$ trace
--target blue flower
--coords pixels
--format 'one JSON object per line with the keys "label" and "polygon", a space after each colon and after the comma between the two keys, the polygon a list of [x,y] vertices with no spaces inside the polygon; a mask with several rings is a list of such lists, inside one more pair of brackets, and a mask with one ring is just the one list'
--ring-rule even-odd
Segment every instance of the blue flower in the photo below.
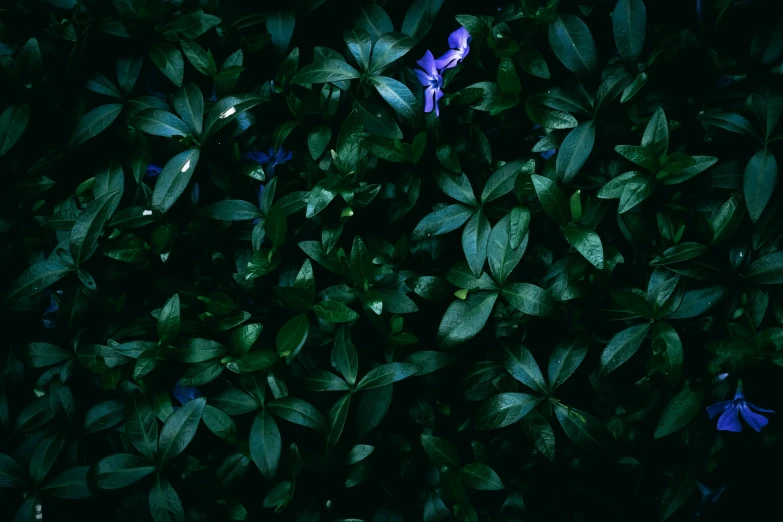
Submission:
{"label": "blue flower", "polygon": [[144,176],[150,178],[158,176],[162,170],[163,169],[159,166],[154,164],[150,164],[147,168]]}
{"label": "blue flower", "polygon": [[[175,386],[173,392],[173,397],[182,405],[184,405],[190,401],[202,396],[200,390],[196,387],[189,387],[183,385],[178,381]],[[175,406],[174,409],[176,409],[180,406]]]}
{"label": "blue flower", "polygon": [[452,68],[462,62],[469,53],[470,49],[469,45],[472,39],[470,33],[463,27],[461,27],[449,35],[448,42],[451,49],[435,61],[436,67],[441,70]]}
{"label": "blue flower", "polygon": [[251,160],[256,162],[263,166],[268,178],[274,176],[276,166],[282,164],[286,163],[292,159],[292,151],[286,152],[282,147],[276,150],[270,148],[267,154],[260,151],[253,151],[248,153],[243,156],[243,159]]}
{"label": "blue flower", "polygon": [[742,427],[738,417],[740,413],[748,425],[758,432],[770,421],[765,417],[756,412],[771,413],[776,413],[772,410],[761,408],[745,400],[742,388],[742,384],[740,380],[733,400],[719,402],[708,407],[706,410],[711,420],[721,414],[717,424],[718,431],[742,432]]}
{"label": "blue flower", "polygon": [[437,117],[439,114],[438,101],[444,96],[441,90],[443,83],[442,77],[437,67],[431,51],[427,50],[424,56],[417,63],[421,68],[414,71],[423,87],[425,87],[424,97],[425,101],[424,112],[428,113],[434,110]]}
{"label": "blue flower", "polygon": [[[553,156],[557,151],[556,147],[555,149],[551,149],[540,153],[540,156],[546,160],[547,160]],[[534,130],[541,128],[541,126],[537,124],[534,124],[533,129]],[[544,138],[544,136],[539,135],[538,138],[540,139]]]}
{"label": "blue flower", "polygon": [[53,292],[49,291],[46,292],[50,300],[49,304],[42,314],[42,322],[44,327],[48,329],[56,328],[57,323],[57,313],[59,309],[59,304],[55,299],[53,294],[63,295],[61,289]]}
{"label": "blue flower", "polygon": [[697,485],[702,497],[700,502],[693,514],[694,517],[698,517],[708,506],[715,503],[725,489],[725,486],[713,490],[697,481]]}

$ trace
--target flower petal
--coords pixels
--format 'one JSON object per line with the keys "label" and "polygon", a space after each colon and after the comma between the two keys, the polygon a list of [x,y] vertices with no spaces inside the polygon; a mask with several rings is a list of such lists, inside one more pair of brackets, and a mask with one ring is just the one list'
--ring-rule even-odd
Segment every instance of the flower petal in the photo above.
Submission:
{"label": "flower petal", "polygon": [[432,82],[432,78],[424,71],[420,69],[416,69],[414,72],[418,78],[422,86],[426,87],[430,86]]}
{"label": "flower petal", "polygon": [[721,416],[718,421],[717,426],[718,431],[740,432],[742,431],[742,427],[738,417],[739,410],[733,403]]}
{"label": "flower petal", "polygon": [[764,416],[754,412],[748,407],[746,403],[742,403],[739,408],[743,418],[751,428],[758,432],[765,426],[769,423],[769,420]]}
{"label": "flower petal", "polygon": [[437,90],[430,86],[425,89],[424,94],[424,112],[427,113],[432,112],[435,107],[434,97]]}
{"label": "flower petal", "polygon": [[435,61],[436,68],[440,70],[452,68],[456,66],[458,62],[462,57],[462,52],[458,50],[450,49]]}
{"label": "flower petal", "polygon": [[437,71],[434,58],[431,52],[428,49],[424,55],[417,63],[424,71],[428,73],[431,78],[437,75]]}
{"label": "flower petal", "polygon": [[449,47],[453,49],[462,49],[467,47],[470,36],[469,32],[464,27],[460,27],[449,35],[448,40]]}
{"label": "flower petal", "polygon": [[758,412],[771,413],[775,414],[775,411],[770,409],[766,409],[759,407],[756,405],[752,403],[746,402],[747,406]]}
{"label": "flower petal", "polygon": [[253,151],[244,155],[243,158],[249,160],[254,161],[260,164],[268,163],[270,159],[269,155],[263,152],[259,151]]}
{"label": "flower petal", "polygon": [[726,410],[733,401],[723,401],[712,405],[706,408],[707,413],[711,421],[719,414]]}

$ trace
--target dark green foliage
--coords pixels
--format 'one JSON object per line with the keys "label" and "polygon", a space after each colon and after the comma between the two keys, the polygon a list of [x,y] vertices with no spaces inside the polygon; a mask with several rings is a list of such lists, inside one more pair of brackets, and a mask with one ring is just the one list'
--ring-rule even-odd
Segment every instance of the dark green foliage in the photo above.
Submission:
{"label": "dark green foliage", "polygon": [[[309,522],[647,521],[668,520],[765,520],[779,510],[782,431],[774,413],[761,433],[718,431],[704,408],[731,398],[740,379],[749,402],[783,412],[783,190],[777,161],[783,157],[783,3],[750,0],[508,0],[480,2],[426,0],[19,0],[0,8],[0,520],[183,522],[250,520]],[[429,49],[439,59],[460,25],[471,34],[469,55],[442,74],[439,114],[428,112],[415,64]]]}

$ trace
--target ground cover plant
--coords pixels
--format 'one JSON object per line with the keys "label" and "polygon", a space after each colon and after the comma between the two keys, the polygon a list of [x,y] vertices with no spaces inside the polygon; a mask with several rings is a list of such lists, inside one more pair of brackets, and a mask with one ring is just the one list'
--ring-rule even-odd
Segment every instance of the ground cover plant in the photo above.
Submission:
{"label": "ground cover plant", "polygon": [[783,392],[783,196],[777,162],[783,158],[783,4],[749,0],[265,0],[13,0],[0,9],[0,520],[109,520],[171,522],[274,520],[297,522],[739,520],[779,513]]}

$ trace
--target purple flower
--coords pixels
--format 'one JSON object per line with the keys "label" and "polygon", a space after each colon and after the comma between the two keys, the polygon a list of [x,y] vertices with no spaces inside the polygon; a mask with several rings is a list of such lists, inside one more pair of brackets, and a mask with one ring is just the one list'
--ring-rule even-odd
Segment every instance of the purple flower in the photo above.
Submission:
{"label": "purple flower", "polygon": [[162,170],[162,168],[161,167],[154,164],[150,164],[147,168],[144,176],[150,178],[158,176]]}
{"label": "purple flower", "polygon": [[[175,386],[173,391],[173,395],[176,400],[180,402],[181,405],[184,405],[190,401],[195,399],[201,396],[200,390],[196,387],[189,387],[183,385],[178,381]],[[180,406],[175,406],[174,409],[176,409]]]}
{"label": "purple flower", "polygon": [[697,485],[702,497],[700,502],[693,514],[694,517],[698,517],[708,506],[715,503],[725,489],[725,486],[713,490],[697,481]]}
{"label": "purple flower", "polygon": [[255,161],[264,167],[265,172],[270,178],[274,176],[275,168],[278,165],[286,163],[292,159],[292,150],[286,153],[282,147],[276,150],[270,148],[267,154],[260,151],[251,151],[243,156],[244,159]]}
{"label": "purple flower", "polygon": [[717,424],[718,431],[742,432],[742,427],[738,416],[740,413],[748,425],[758,432],[770,421],[765,417],[756,412],[774,413],[774,410],[764,409],[759,407],[745,400],[740,380],[733,400],[725,401],[720,402],[708,407],[706,410],[711,420],[721,414]]}
{"label": "purple flower", "polygon": [[50,329],[55,328],[57,324],[57,313],[59,309],[59,305],[54,296],[55,293],[61,296],[64,293],[60,290],[55,291],[47,291],[46,293],[49,297],[50,301],[48,307],[44,311],[42,315],[42,323],[45,328]]}
{"label": "purple flower", "polygon": [[470,49],[469,45],[472,39],[471,34],[463,27],[461,27],[449,35],[448,42],[451,49],[435,61],[437,68],[442,70],[452,68],[463,61],[465,57],[469,54]]}
{"label": "purple flower", "polygon": [[419,79],[421,85],[425,87],[424,97],[425,101],[424,111],[428,113],[434,110],[437,117],[439,113],[438,101],[444,96],[441,90],[443,83],[442,77],[437,67],[431,51],[427,50],[424,56],[417,63],[421,68],[414,71]]}

